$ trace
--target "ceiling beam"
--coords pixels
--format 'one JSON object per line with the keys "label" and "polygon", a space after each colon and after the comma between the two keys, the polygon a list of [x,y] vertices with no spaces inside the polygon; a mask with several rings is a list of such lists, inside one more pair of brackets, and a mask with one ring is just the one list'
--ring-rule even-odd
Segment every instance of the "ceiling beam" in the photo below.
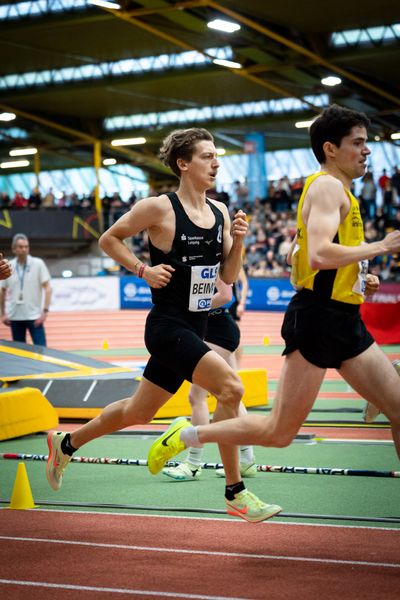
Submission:
{"label": "ceiling beam", "polygon": [[[139,19],[133,17],[127,12],[103,8],[104,11],[110,12],[117,18],[121,19],[158,37],[187,50],[195,51],[201,54],[211,60],[215,58],[202,50],[191,45],[186,42]],[[244,78],[282,97],[290,97],[295,98],[303,102],[318,113],[322,110],[302,97],[281,86],[262,79],[248,72],[245,68],[239,69],[235,69],[227,67],[219,67],[229,71],[234,75]]]}
{"label": "ceiling beam", "polygon": [[93,136],[67,126],[52,121],[41,116],[26,112],[8,105],[0,104],[0,109],[6,112],[14,113],[25,119],[35,122],[43,126],[60,131],[66,135],[84,142],[90,145],[100,142],[105,147],[112,150],[115,153],[119,153],[128,157],[138,166],[144,168],[150,166],[160,172],[165,173],[167,169],[162,164],[155,155],[146,154],[133,151],[125,147],[113,147],[110,142],[100,140]]}
{"label": "ceiling beam", "polygon": [[218,10],[234,19],[283,45],[329,69],[341,76],[348,79],[362,87],[396,104],[400,105],[400,97],[394,95],[388,92],[343,68],[338,66],[315,53],[275,32],[261,24],[238,13],[212,0],[208,0],[208,5]]}

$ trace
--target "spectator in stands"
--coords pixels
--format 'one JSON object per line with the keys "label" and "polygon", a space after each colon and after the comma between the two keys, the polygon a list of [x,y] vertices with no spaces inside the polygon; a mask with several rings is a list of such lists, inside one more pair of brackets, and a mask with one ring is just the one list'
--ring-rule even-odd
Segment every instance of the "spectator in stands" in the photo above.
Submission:
{"label": "spectator in stands", "polygon": [[397,204],[400,204],[400,171],[399,169],[396,165],[393,170],[393,173],[391,178],[393,187],[395,191],[396,195],[396,200]]}
{"label": "spectator in stands", "polygon": [[387,174],[387,170],[385,169],[383,169],[382,173],[378,180],[378,184],[383,194],[383,192],[385,188],[386,183],[389,179],[388,175]]}
{"label": "spectator in stands", "polygon": [[54,208],[55,208],[55,197],[53,192],[53,188],[50,188],[48,192],[45,195],[42,202],[42,206],[47,209]]}
{"label": "spectator in stands", "polygon": [[[14,236],[12,242],[12,248],[15,258],[11,261],[12,273],[11,277],[0,282],[0,312],[3,323],[11,328],[13,341],[26,343],[26,335],[28,330],[33,343],[42,346],[46,346],[46,339],[44,325],[49,309],[51,298],[50,274],[43,260],[39,258],[33,257],[29,254],[29,242],[26,235],[19,233]],[[9,294],[9,306],[7,315],[5,304],[7,290]]]}
{"label": "spectator in stands", "polygon": [[391,219],[394,202],[394,192],[391,180],[387,179],[384,186],[383,191],[383,211],[387,219]]}
{"label": "spectator in stands", "polygon": [[234,195],[235,209],[240,209],[244,207],[248,201],[248,196],[249,192],[246,178],[244,182],[236,180],[234,184]]}
{"label": "spectator in stands", "polygon": [[11,207],[17,209],[22,209],[28,206],[28,200],[24,197],[22,193],[16,191],[13,199],[11,203]]}
{"label": "spectator in stands", "polygon": [[28,202],[28,208],[32,210],[38,210],[40,207],[42,202],[42,198],[40,193],[39,188],[35,187],[32,191],[29,197]]}
{"label": "spectator in stands", "polygon": [[372,172],[368,171],[365,175],[362,180],[362,185],[360,197],[361,207],[361,214],[369,219],[373,219],[375,215],[376,209],[376,193],[377,191]]}
{"label": "spectator in stands", "polygon": [[9,196],[7,192],[1,192],[0,195],[0,209],[9,208],[11,204],[11,201]]}
{"label": "spectator in stands", "polygon": [[67,195],[65,191],[64,190],[61,194],[60,198],[57,200],[57,204],[58,208],[64,209],[68,208],[69,204],[69,200]]}

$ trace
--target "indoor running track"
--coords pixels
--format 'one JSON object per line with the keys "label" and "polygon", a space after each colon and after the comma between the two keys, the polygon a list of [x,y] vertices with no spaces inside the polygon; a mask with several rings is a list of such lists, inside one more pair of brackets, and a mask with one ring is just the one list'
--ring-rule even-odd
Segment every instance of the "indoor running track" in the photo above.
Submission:
{"label": "indoor running track", "polygon": [[201,519],[197,518],[66,512],[42,510],[24,511],[0,509],[0,597],[10,600],[53,600],[58,597],[74,600],[149,598],[277,600],[315,598],[350,600],[356,598],[398,600],[400,587],[399,530],[375,528],[285,524],[273,520],[258,524],[250,524],[232,519]]}

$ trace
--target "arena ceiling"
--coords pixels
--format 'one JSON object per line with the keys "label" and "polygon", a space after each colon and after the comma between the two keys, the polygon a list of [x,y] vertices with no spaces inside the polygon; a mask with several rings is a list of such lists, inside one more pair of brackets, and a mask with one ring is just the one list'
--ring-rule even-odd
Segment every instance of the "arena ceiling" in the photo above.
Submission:
{"label": "arena ceiling", "polygon": [[[104,9],[82,1],[69,2],[69,10],[60,11],[57,0],[12,3],[0,0],[0,45],[2,60],[0,80],[0,111],[16,113],[16,120],[0,124],[0,162],[9,159],[10,148],[32,145],[39,148],[41,170],[93,165],[93,144],[100,141],[102,156],[143,167],[154,177],[165,177],[165,171],[155,156],[161,140],[172,128],[203,125],[215,134],[217,144],[230,152],[243,151],[246,135],[252,132],[264,132],[266,149],[273,150],[307,147],[308,129],[296,129],[295,122],[314,118],[327,101],[367,112],[372,122],[371,135],[386,139],[400,130],[400,25],[400,4],[398,0],[364,0],[361,4],[344,0],[271,1],[263,0],[189,0],[178,2],[163,0],[121,1],[121,10]],[[208,28],[207,23],[216,17],[239,23],[241,29],[230,34]],[[365,32],[336,46],[332,45],[332,33],[359,29]],[[111,139],[144,136],[146,145],[111,147]],[[240,69],[217,65],[211,61],[217,48],[223,57],[242,65]],[[334,88],[323,85],[320,79],[330,75],[340,76],[342,83]],[[32,5],[30,14],[23,15],[22,6]],[[26,139],[19,139],[18,129],[26,132]],[[197,52],[195,64],[191,59],[193,50]],[[189,120],[178,122],[183,114]]]}

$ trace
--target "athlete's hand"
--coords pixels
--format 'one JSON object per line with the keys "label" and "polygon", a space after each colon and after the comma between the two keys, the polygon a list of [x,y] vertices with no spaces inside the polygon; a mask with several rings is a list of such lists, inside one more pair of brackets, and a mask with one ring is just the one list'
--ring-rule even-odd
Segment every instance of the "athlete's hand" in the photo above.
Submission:
{"label": "athlete's hand", "polygon": [[248,223],[246,218],[246,214],[240,209],[234,216],[232,222],[232,227],[231,231],[234,241],[237,240],[242,243],[247,233],[248,227]]}
{"label": "athlete's hand", "polygon": [[171,265],[165,264],[160,264],[152,267],[146,264],[143,274],[143,279],[147,282],[150,287],[157,289],[164,287],[168,284],[170,280],[175,269]]}
{"label": "athlete's hand", "polygon": [[400,251],[400,230],[394,230],[386,235],[382,242],[387,253],[396,253]]}
{"label": "athlete's hand", "polygon": [[0,252],[0,280],[3,280],[8,278],[12,273],[12,269],[10,263],[6,260],[8,259],[4,259],[2,254]]}
{"label": "athlete's hand", "polygon": [[369,273],[366,277],[366,286],[364,292],[365,296],[370,296],[377,292],[379,289],[380,285],[380,281],[378,277],[374,275],[370,274]]}

